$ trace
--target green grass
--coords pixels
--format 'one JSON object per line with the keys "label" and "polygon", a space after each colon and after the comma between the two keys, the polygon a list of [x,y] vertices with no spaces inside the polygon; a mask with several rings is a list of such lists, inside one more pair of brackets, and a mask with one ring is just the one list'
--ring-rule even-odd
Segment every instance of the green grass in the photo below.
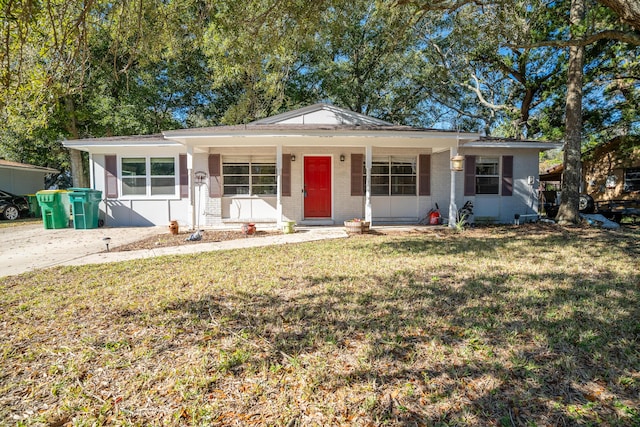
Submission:
{"label": "green grass", "polygon": [[29,224],[42,224],[42,217],[38,218],[20,218],[16,220],[11,221],[5,220],[0,220],[0,228],[8,228],[21,226]]}
{"label": "green grass", "polygon": [[443,232],[354,236],[349,239],[134,261],[124,263],[51,269],[1,280],[0,308],[0,424],[11,425],[319,425],[461,426],[640,425],[640,303],[638,230],[616,232],[526,226],[489,228],[454,234]]}

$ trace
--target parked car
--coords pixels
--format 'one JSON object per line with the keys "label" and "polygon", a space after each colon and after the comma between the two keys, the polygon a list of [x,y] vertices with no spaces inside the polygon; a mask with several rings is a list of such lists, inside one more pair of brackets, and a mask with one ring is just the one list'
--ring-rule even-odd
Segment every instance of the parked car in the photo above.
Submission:
{"label": "parked car", "polygon": [[0,191],[0,218],[8,220],[15,220],[22,216],[28,216],[29,212],[29,204],[27,198],[20,196],[1,190]]}

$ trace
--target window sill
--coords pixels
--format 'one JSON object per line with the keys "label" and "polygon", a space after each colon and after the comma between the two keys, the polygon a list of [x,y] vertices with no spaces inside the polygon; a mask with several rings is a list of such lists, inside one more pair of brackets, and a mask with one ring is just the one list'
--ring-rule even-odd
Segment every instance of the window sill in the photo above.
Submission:
{"label": "window sill", "polygon": [[231,199],[255,199],[270,198],[274,198],[278,196],[274,194],[272,195],[225,195],[221,196],[224,198]]}
{"label": "window sill", "polygon": [[121,196],[116,199],[111,199],[111,200],[134,201],[163,201],[168,200],[172,201],[179,200],[183,199],[175,195],[157,196],[140,196]]}

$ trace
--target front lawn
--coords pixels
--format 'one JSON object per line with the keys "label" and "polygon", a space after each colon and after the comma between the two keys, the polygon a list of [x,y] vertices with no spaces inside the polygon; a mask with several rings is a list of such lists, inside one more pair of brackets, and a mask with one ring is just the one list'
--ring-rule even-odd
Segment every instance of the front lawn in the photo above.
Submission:
{"label": "front lawn", "polygon": [[34,224],[42,224],[42,220],[41,216],[36,218],[20,218],[12,221],[8,220],[0,220],[0,228],[6,228],[17,227],[25,225]]}
{"label": "front lawn", "polygon": [[143,425],[410,426],[414,425],[501,426],[640,425],[640,273],[638,269],[640,231],[633,229],[617,232],[529,225],[486,228],[452,235],[445,230],[384,235],[353,236],[347,239],[131,261],[124,263],[51,269],[0,280],[0,379],[0,425]]}

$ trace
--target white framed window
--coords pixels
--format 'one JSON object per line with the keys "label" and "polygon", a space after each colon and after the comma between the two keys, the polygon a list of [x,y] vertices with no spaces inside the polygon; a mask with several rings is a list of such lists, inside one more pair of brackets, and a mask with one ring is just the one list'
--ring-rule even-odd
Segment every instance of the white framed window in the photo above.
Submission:
{"label": "white framed window", "polygon": [[250,158],[241,159],[231,158],[223,158],[223,168],[222,166],[224,196],[248,195],[269,196],[276,195],[277,189],[277,176],[275,159],[267,158],[257,158]]}
{"label": "white framed window", "polygon": [[[371,180],[371,195],[376,196],[403,195],[410,195],[415,196],[417,191],[416,157],[383,156],[385,157],[375,157],[372,159]],[[366,175],[365,167],[363,164],[363,175]],[[365,182],[362,186],[366,186]]]}
{"label": "white framed window", "polygon": [[640,167],[636,167],[634,168],[629,168],[625,169],[624,176],[624,186],[623,188],[625,192],[640,191]]}
{"label": "white framed window", "polygon": [[131,157],[122,157],[120,163],[121,167],[122,195],[130,197],[137,196],[152,197],[177,196],[176,161],[176,157]]}
{"label": "white framed window", "polygon": [[499,157],[491,157],[477,156],[475,164],[475,194],[499,194],[500,180]]}

